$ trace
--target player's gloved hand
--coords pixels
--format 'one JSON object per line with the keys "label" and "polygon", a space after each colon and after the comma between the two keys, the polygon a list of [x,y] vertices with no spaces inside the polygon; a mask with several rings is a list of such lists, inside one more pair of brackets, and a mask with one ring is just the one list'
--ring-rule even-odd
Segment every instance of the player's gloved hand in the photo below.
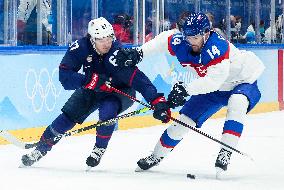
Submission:
{"label": "player's gloved hand", "polygon": [[115,57],[116,59],[116,64],[120,67],[134,66],[138,64],[138,63],[142,61],[143,57],[143,52],[141,48],[135,47],[137,48],[122,48],[120,49]]}
{"label": "player's gloved hand", "polygon": [[160,120],[164,123],[168,123],[170,120],[171,112],[166,100],[164,96],[163,97],[161,93],[161,96],[160,96],[152,101],[151,104],[154,110],[153,115],[154,118]]}
{"label": "player's gloved hand", "polygon": [[87,80],[85,83],[83,87],[86,89],[92,90],[98,92],[112,92],[113,90],[110,85],[111,78],[106,76],[107,75],[101,74],[93,73]]}
{"label": "player's gloved hand", "polygon": [[183,85],[183,82],[179,81],[173,87],[172,91],[169,93],[168,98],[168,104],[170,108],[173,108],[184,105],[186,101],[186,99],[185,99],[188,95],[188,94]]}

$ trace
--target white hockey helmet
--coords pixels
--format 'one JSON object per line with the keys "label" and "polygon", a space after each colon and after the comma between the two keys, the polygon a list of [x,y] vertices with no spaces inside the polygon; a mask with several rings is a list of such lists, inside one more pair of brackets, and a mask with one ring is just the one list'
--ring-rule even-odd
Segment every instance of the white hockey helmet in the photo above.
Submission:
{"label": "white hockey helmet", "polygon": [[88,34],[92,37],[90,38],[97,39],[101,39],[107,37],[113,37],[114,39],[114,31],[112,26],[105,18],[101,17],[100,18],[94,19],[89,22],[88,27]]}

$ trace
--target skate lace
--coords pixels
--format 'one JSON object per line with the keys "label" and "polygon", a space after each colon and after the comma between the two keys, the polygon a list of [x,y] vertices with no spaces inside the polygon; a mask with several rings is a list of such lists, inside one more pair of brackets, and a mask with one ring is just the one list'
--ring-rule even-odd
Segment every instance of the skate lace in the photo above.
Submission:
{"label": "skate lace", "polygon": [[152,154],[151,155],[145,158],[145,161],[149,164],[155,164],[160,162],[161,158],[159,158],[155,156]]}
{"label": "skate lace", "polygon": [[232,153],[229,151],[223,149],[218,155],[218,162],[219,160],[222,164],[223,165],[228,165],[230,161],[230,158]]}
{"label": "skate lace", "polygon": [[31,152],[29,156],[31,160],[35,160],[36,161],[40,159],[43,155],[42,154],[39,150],[35,150]]}
{"label": "skate lace", "polygon": [[97,160],[99,160],[102,156],[104,154],[105,150],[104,148],[99,148],[95,147],[92,152],[90,156]]}

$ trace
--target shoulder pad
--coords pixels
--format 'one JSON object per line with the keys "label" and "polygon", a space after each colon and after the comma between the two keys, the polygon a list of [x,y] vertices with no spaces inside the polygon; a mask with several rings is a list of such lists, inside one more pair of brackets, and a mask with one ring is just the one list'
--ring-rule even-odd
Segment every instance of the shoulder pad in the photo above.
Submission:
{"label": "shoulder pad", "polygon": [[229,44],[227,40],[226,40],[221,36],[214,32],[215,33],[212,33],[202,50],[202,63],[205,65],[213,65],[221,62],[222,60],[230,58],[229,57]]}
{"label": "shoulder pad", "polygon": [[82,38],[82,39],[74,41],[69,47],[64,56],[61,62],[61,64],[67,65],[71,68],[75,67],[79,67],[79,65],[85,61],[89,54],[88,42],[87,39]]}
{"label": "shoulder pad", "polygon": [[88,49],[88,38],[82,38],[82,39],[74,41],[73,43],[69,45],[68,51],[72,52],[87,51]]}

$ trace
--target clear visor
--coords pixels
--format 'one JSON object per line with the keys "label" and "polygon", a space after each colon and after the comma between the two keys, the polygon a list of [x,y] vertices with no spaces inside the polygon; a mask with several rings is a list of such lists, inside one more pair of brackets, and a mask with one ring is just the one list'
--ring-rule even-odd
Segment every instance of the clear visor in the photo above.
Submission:
{"label": "clear visor", "polygon": [[98,49],[96,47],[96,45],[101,47],[106,46],[111,46],[114,39],[114,37],[108,36],[110,37],[100,38],[90,38],[91,43],[94,49]]}
{"label": "clear visor", "polygon": [[202,38],[203,38],[203,35],[199,34],[198,34],[194,36],[186,36],[185,39],[187,42],[191,44],[193,42]]}
{"label": "clear visor", "polygon": [[100,44],[111,43],[113,42],[113,37],[111,36],[103,38],[95,38],[95,42]]}

